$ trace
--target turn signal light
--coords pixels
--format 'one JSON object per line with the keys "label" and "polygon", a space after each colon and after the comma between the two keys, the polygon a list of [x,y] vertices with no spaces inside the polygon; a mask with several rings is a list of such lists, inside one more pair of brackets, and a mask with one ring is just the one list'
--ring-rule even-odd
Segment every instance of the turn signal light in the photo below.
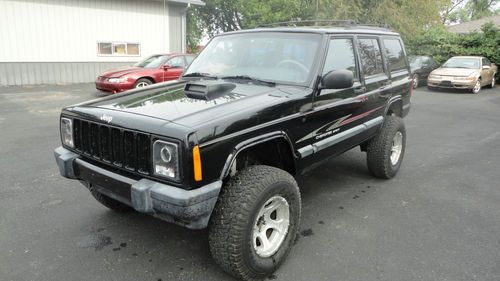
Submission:
{"label": "turn signal light", "polygon": [[198,144],[193,149],[192,153],[193,155],[193,159],[194,177],[195,181],[202,181],[202,170],[200,153]]}

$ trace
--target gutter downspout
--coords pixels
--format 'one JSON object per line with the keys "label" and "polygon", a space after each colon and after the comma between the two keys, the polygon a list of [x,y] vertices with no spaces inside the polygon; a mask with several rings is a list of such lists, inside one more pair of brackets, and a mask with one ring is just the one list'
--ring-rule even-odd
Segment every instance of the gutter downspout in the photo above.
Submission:
{"label": "gutter downspout", "polygon": [[181,15],[181,38],[182,36],[181,45],[182,53],[186,53],[187,46],[187,12],[190,7],[191,7],[191,3],[189,2],[188,1],[187,6],[183,11]]}

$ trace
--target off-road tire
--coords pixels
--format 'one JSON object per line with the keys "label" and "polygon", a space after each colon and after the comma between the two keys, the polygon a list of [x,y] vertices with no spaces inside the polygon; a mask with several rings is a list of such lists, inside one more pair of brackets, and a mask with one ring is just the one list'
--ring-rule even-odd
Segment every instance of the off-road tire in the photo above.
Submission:
{"label": "off-road tire", "polygon": [[89,190],[93,197],[100,203],[106,207],[112,210],[122,212],[126,212],[134,210],[129,206],[109,197],[99,192],[92,187],[89,187]]}
{"label": "off-road tire", "polygon": [[[372,175],[379,178],[388,179],[394,177],[400,168],[404,155],[406,144],[406,132],[403,119],[395,115],[385,116],[384,123],[378,134],[374,138],[370,140],[367,146],[367,162],[368,168]],[[393,140],[397,132],[401,132],[402,136],[402,150],[395,165],[391,164],[391,151],[393,144]]]}
{"label": "off-road tire", "polygon": [[[245,280],[261,280],[272,274],[281,264],[285,259],[289,252],[299,229],[301,209],[301,201],[299,189],[295,180],[290,174],[280,169],[268,166],[257,165],[250,166],[239,172],[223,186],[209,225],[209,242],[211,254],[218,265],[226,272],[238,278]],[[263,258],[257,255],[253,245],[253,227],[259,211],[269,199],[277,195],[285,198],[289,206],[289,226],[288,231],[281,245],[275,253],[269,257]]]}

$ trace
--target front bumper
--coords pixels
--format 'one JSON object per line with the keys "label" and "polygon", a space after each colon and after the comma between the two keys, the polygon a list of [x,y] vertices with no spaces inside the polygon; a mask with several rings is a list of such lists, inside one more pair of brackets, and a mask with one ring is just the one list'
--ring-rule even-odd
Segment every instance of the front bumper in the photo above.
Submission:
{"label": "front bumper", "polygon": [[128,205],[140,212],[149,214],[167,221],[181,225],[191,229],[201,229],[207,227],[209,219],[216,202],[222,185],[222,181],[217,181],[197,189],[193,190],[187,190],[146,179],[135,180],[107,170],[92,164],[80,158],[80,156],[62,147],[58,147],[54,152],[57,164],[61,175],[66,178],[79,180],[88,187],[92,187],[102,194]]}
{"label": "front bumper", "polygon": [[476,80],[472,81],[448,80],[440,79],[442,80],[428,78],[427,85],[430,87],[438,88],[453,89],[473,89],[476,83]]}
{"label": "front bumper", "polygon": [[95,81],[96,89],[100,91],[107,92],[115,94],[115,93],[119,93],[124,91],[129,90],[134,88],[134,83],[129,82],[121,83],[112,83],[105,81],[99,80],[99,79]]}

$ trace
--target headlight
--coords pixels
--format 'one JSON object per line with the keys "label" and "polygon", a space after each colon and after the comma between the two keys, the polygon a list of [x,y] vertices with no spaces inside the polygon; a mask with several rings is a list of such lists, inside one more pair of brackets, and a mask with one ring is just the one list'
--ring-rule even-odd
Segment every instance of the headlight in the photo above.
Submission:
{"label": "headlight", "polygon": [[154,174],[160,176],[170,178],[175,180],[179,180],[179,159],[178,146],[177,144],[159,140],[156,140],[153,145],[153,160]]}
{"label": "headlight", "polygon": [[73,136],[72,120],[68,118],[61,118],[61,129],[60,127],[62,143],[67,146],[72,148],[74,147]]}
{"label": "headlight", "polygon": [[111,83],[122,83],[126,81],[126,78],[110,78],[107,80]]}

